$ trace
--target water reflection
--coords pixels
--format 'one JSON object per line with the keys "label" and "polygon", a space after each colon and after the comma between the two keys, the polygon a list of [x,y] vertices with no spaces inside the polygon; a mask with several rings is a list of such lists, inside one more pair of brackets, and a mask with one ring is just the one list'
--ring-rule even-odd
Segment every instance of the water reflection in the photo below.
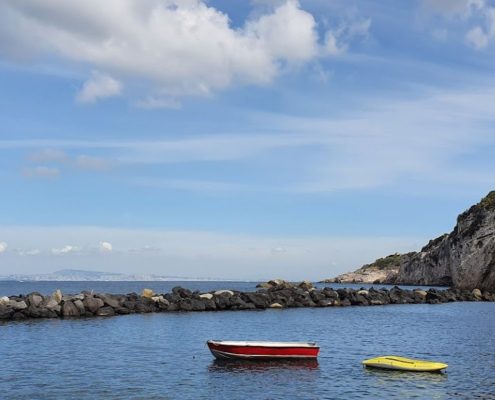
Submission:
{"label": "water reflection", "polygon": [[375,368],[362,368],[367,376],[376,378],[380,383],[387,383],[391,381],[404,381],[422,383],[439,383],[447,381],[447,374],[442,372],[417,372],[394,370],[387,370]]}
{"label": "water reflection", "polygon": [[209,371],[212,372],[228,373],[233,372],[260,372],[282,370],[294,370],[305,371],[318,370],[319,365],[317,360],[276,360],[272,361],[238,360],[222,360],[216,359],[209,365]]}

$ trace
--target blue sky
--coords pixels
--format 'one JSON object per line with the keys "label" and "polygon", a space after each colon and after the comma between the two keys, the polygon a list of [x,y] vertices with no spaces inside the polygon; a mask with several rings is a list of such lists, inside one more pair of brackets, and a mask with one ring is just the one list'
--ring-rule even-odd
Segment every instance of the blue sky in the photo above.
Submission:
{"label": "blue sky", "polygon": [[101,2],[9,0],[0,5],[0,206],[0,274],[45,272],[63,268],[76,268],[170,275],[249,279],[279,277],[317,279],[334,275],[393,252],[417,250],[428,240],[452,229],[457,215],[494,188],[495,153],[494,110],[495,3],[487,0],[349,1],[273,1],[125,0]]}

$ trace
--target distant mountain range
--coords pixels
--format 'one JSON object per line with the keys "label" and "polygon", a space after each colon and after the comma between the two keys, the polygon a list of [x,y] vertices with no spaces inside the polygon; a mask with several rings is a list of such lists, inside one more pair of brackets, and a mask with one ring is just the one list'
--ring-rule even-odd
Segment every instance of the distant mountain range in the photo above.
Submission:
{"label": "distant mountain range", "polygon": [[164,276],[152,274],[127,274],[107,272],[81,270],[73,269],[65,269],[51,273],[27,275],[17,274],[0,276],[0,280],[21,281],[199,281],[218,281],[222,279],[190,277],[170,276]]}

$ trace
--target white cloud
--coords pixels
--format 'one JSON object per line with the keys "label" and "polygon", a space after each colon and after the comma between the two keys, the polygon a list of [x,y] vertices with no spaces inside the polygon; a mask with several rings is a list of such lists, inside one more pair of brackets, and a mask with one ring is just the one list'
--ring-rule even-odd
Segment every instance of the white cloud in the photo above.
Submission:
{"label": "white cloud", "polygon": [[[7,0],[0,3],[0,34],[5,40],[0,41],[0,53],[14,59],[41,59],[45,56],[54,57],[92,68],[95,70],[77,95],[80,102],[92,102],[107,97],[121,94],[125,85],[134,86],[134,92],[144,90],[150,98],[137,102],[140,107],[155,107],[176,106],[174,101],[165,99],[189,95],[205,95],[238,84],[264,85],[270,83],[286,66],[297,65],[310,61],[321,55],[314,16],[302,9],[297,0],[274,2],[262,13],[248,19],[243,26],[233,27],[227,15],[202,0],[108,0],[104,1],[52,0],[40,2],[36,0]],[[352,36],[354,27],[348,30]]]}
{"label": "white cloud", "polygon": [[65,245],[64,247],[60,248],[53,248],[51,249],[51,253],[54,255],[63,255],[78,251],[80,250],[79,247],[70,245]]}
{"label": "white cloud", "polygon": [[37,167],[29,168],[24,168],[22,172],[24,176],[31,178],[46,178],[50,179],[58,177],[60,175],[60,171],[59,169],[55,167],[41,166],[35,166]]}
{"label": "white cloud", "polygon": [[5,252],[7,250],[8,246],[6,242],[0,242],[0,254]]}
{"label": "white cloud", "polygon": [[100,99],[121,95],[122,85],[120,82],[108,75],[93,71],[91,76],[83,85],[76,97],[77,101],[84,103],[92,103]]}
{"label": "white cloud", "polygon": [[101,253],[110,253],[113,251],[113,247],[111,243],[105,241],[101,241],[99,244],[99,249]]}
{"label": "white cloud", "polygon": [[[38,243],[44,255],[57,244],[69,237],[78,243],[90,243],[96,237],[106,237],[112,242],[118,242],[120,251],[112,251],[112,257],[103,257],[88,246],[77,253],[68,252],[63,259],[64,268],[79,268],[83,265],[92,270],[131,273],[152,273],[171,276],[210,277],[247,279],[267,279],[278,277],[297,280],[306,279],[319,279],[336,275],[393,252],[416,250],[426,242],[425,238],[395,237],[289,236],[266,236],[225,234],[216,232],[186,231],[172,231],[152,229],[122,229],[80,226],[39,227],[15,226],[0,226],[0,236],[9,238],[10,242],[21,243],[27,247],[32,243]],[[53,257],[16,257],[8,251],[5,266],[15,265],[15,270],[3,268],[2,273],[39,273],[53,271],[54,265]]]}
{"label": "white cloud", "polygon": [[495,7],[490,2],[483,0],[423,0],[423,7],[431,12],[439,14],[449,19],[457,18],[471,25],[465,35],[465,42],[470,46],[478,50],[482,49],[488,46],[495,37]]}
{"label": "white cloud", "polygon": [[22,257],[27,256],[36,256],[42,253],[41,252],[39,249],[33,248],[35,249],[14,249],[14,252],[18,255]]}
{"label": "white cloud", "polygon": [[327,31],[325,38],[323,50],[323,54],[334,56],[339,55],[346,52],[351,42],[357,39],[362,39],[368,36],[371,25],[371,19],[360,19],[362,20],[348,21],[336,29]]}
{"label": "white cloud", "polygon": [[422,3],[423,8],[435,13],[442,14],[446,16],[451,18],[456,17],[466,18],[470,16],[477,10],[483,8],[485,4],[485,0],[423,0]]}

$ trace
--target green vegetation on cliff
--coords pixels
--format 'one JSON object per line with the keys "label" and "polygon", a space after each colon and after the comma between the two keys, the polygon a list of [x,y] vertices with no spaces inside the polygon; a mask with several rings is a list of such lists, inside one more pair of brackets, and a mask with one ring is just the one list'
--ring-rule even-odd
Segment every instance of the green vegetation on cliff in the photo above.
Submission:
{"label": "green vegetation on cliff", "polygon": [[385,257],[377,259],[373,263],[362,266],[362,270],[374,268],[381,270],[391,270],[399,268],[400,264],[401,255],[399,253],[395,253]]}

